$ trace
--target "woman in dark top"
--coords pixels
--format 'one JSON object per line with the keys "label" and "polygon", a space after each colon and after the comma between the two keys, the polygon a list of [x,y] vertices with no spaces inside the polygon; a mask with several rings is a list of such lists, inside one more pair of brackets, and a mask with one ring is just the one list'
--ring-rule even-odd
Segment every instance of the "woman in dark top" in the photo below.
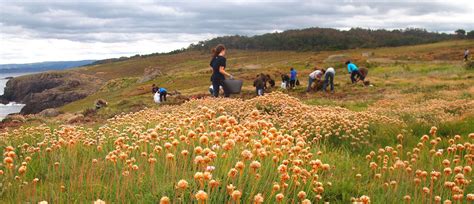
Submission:
{"label": "woman in dark top", "polygon": [[213,49],[212,50],[213,55],[210,64],[211,67],[213,72],[212,73],[211,79],[214,92],[213,95],[218,98],[219,92],[219,88],[221,85],[224,89],[224,96],[229,98],[229,94],[224,85],[225,76],[227,76],[232,79],[234,77],[233,76],[225,71],[226,63],[226,58],[224,57],[226,52],[224,45],[220,44]]}

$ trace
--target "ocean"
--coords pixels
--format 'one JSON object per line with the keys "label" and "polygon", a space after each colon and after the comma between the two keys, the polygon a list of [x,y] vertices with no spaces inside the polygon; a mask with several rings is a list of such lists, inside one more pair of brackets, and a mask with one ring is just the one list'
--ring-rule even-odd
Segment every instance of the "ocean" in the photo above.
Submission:
{"label": "ocean", "polygon": [[[5,105],[4,104],[0,104],[0,121],[4,119],[8,114],[15,113],[19,113],[23,107],[24,105],[22,104],[14,103],[10,103]],[[14,77],[31,74],[33,73],[29,72],[27,73],[0,73],[0,95],[3,95],[4,91],[4,89],[8,80],[9,79],[4,79],[7,77]]]}

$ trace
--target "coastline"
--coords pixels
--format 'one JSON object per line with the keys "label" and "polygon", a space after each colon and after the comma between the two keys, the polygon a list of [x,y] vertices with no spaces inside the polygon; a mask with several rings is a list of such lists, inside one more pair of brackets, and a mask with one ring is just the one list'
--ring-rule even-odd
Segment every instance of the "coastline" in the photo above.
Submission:
{"label": "coastline", "polygon": [[[13,114],[18,113],[22,110],[21,109],[26,105],[24,104],[17,103],[15,102],[10,101],[6,104],[4,104],[0,103],[0,121],[1,121],[6,118],[9,114]],[[8,81],[16,77],[38,73],[36,72],[26,72],[22,73],[8,73],[0,74],[0,96],[4,95],[4,90]]]}

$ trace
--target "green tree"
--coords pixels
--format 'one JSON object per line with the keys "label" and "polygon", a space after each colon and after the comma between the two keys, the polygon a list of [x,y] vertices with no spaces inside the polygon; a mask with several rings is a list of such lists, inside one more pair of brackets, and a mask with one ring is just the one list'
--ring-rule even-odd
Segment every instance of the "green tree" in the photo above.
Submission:
{"label": "green tree", "polygon": [[467,33],[467,38],[472,39],[474,39],[474,30],[472,30]]}
{"label": "green tree", "polygon": [[459,29],[455,31],[456,35],[461,38],[464,38],[466,34],[466,31],[462,29]]}

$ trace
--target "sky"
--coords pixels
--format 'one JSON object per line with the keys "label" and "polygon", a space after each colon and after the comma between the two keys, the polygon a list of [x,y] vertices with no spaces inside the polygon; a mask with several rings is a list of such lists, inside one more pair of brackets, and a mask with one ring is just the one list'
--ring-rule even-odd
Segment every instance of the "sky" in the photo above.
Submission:
{"label": "sky", "polygon": [[125,1],[113,0],[62,0],[58,1],[30,0],[0,0],[0,64],[93,59],[100,59],[170,51],[188,46],[189,44],[219,36],[239,34],[249,36],[290,29],[317,27],[344,29],[355,27],[375,29],[397,29],[411,27],[424,28],[430,31],[452,33],[457,29],[474,30],[474,0],[422,1],[390,0],[275,0],[271,1],[265,0],[186,0]]}

